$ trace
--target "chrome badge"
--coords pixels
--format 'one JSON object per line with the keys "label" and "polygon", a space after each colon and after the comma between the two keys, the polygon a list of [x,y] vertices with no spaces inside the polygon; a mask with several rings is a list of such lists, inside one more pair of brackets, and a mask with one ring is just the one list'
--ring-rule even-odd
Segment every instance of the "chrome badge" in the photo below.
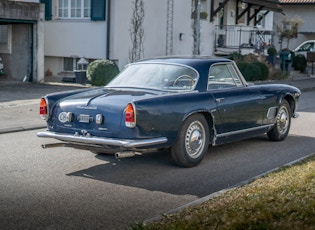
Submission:
{"label": "chrome badge", "polygon": [[61,112],[58,117],[58,120],[62,123],[71,122],[73,117],[73,113],[69,112]]}

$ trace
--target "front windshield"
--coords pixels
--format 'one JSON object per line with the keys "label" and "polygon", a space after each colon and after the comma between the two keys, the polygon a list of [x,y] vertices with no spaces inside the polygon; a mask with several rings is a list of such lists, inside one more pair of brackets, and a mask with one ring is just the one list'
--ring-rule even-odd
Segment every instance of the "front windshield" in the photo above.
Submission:
{"label": "front windshield", "polygon": [[195,70],[189,67],[181,65],[170,64],[164,63],[138,63],[129,65],[115,78],[106,86],[109,87],[126,87],[149,88],[163,90],[190,90],[194,89],[197,79],[198,74]]}

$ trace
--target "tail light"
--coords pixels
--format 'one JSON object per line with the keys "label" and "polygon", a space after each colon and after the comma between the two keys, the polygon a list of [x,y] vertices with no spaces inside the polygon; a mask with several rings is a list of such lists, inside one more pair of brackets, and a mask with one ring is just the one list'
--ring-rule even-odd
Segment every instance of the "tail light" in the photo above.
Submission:
{"label": "tail light", "polygon": [[45,98],[41,98],[40,103],[40,108],[39,113],[40,111],[40,117],[45,120],[49,119],[48,118],[48,104]]}
{"label": "tail light", "polygon": [[125,125],[130,128],[134,128],[136,125],[135,110],[134,106],[130,103],[126,106],[125,111]]}

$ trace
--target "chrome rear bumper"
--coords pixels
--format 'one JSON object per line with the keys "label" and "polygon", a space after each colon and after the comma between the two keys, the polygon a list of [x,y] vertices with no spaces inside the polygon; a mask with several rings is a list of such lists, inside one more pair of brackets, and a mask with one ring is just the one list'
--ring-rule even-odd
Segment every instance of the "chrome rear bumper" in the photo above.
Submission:
{"label": "chrome rear bumper", "polygon": [[132,148],[144,147],[156,145],[166,143],[168,138],[164,137],[155,138],[147,139],[141,139],[133,140],[125,139],[103,138],[98,137],[77,135],[61,134],[53,132],[47,131],[43,131],[45,132],[38,132],[37,135],[39,137],[49,138],[53,138],[61,141],[70,142],[80,143],[81,144],[94,145],[111,146],[123,148],[127,149]]}

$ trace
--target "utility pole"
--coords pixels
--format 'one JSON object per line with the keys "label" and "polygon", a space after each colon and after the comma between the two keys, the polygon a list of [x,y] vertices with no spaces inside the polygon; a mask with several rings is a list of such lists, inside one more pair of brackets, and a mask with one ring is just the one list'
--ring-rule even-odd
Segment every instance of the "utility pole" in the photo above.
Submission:
{"label": "utility pole", "polygon": [[167,3],[167,16],[166,41],[166,55],[172,55],[173,51],[173,23],[174,5],[174,0],[168,0]]}
{"label": "utility pole", "polygon": [[200,53],[200,0],[194,0],[198,2],[195,3],[195,10],[194,8],[195,15],[194,36],[194,50],[193,54],[195,55],[199,55]]}

